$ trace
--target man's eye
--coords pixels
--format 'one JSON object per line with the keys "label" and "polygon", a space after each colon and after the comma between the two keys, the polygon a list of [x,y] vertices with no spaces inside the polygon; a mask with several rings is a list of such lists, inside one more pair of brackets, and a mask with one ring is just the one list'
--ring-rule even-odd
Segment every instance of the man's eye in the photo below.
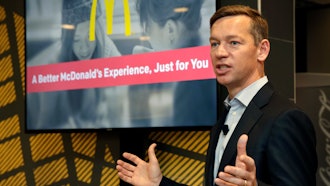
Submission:
{"label": "man's eye", "polygon": [[231,43],[230,41],[231,45],[238,45],[240,43],[236,41],[231,41]]}
{"label": "man's eye", "polygon": [[216,42],[215,42],[211,42],[210,44],[212,48],[216,47],[220,44]]}

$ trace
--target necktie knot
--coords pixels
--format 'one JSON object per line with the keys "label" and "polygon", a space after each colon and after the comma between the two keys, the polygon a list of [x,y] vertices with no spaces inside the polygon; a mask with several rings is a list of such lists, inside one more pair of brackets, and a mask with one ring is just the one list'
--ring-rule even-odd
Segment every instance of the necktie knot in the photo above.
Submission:
{"label": "necktie knot", "polygon": [[[231,107],[231,105],[227,102],[225,100],[224,104],[225,108],[224,109],[224,117],[223,115],[224,119],[224,123],[225,122],[227,115]],[[225,136],[228,132],[229,130],[229,129],[228,125],[224,124],[221,126],[221,130]]]}
{"label": "necktie knot", "polygon": [[225,135],[229,132],[229,128],[228,125],[224,124],[225,125],[222,125],[221,129],[224,135]]}
{"label": "necktie knot", "polygon": [[227,112],[230,110],[231,106],[228,102],[224,102],[224,105]]}

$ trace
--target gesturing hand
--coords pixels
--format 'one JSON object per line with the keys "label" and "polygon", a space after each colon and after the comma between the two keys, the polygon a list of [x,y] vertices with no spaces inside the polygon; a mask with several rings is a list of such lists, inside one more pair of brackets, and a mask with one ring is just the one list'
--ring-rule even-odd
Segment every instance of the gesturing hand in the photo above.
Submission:
{"label": "gesturing hand", "polygon": [[248,186],[255,186],[257,185],[256,174],[256,169],[255,164],[253,159],[247,155],[246,151],[246,147],[248,139],[248,135],[242,134],[244,135],[241,135],[237,143],[237,155],[236,159],[235,166],[227,166],[224,168],[224,172],[220,172],[219,174],[219,178],[215,178],[215,183],[220,186],[231,186],[235,185]]}
{"label": "gesturing hand", "polygon": [[133,154],[127,152],[123,153],[123,157],[130,161],[134,163],[136,165],[133,165],[124,161],[120,160],[117,161],[117,165],[116,168],[118,171],[118,176],[124,181],[130,184],[137,186],[154,186],[152,185],[158,186],[160,183],[162,179],[162,175],[158,161],[155,154],[155,150],[156,144],[154,143],[149,146],[148,151],[149,162],[147,162],[141,159],[137,156]]}

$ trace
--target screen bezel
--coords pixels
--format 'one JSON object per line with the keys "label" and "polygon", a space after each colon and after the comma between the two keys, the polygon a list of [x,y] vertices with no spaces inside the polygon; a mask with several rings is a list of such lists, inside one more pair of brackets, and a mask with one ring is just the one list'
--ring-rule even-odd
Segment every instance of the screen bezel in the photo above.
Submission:
{"label": "screen bezel", "polygon": [[[87,131],[108,131],[129,130],[143,130],[147,129],[160,130],[172,130],[172,129],[176,130],[180,129],[189,130],[209,130],[211,126],[212,126],[216,123],[212,123],[212,124],[205,126],[207,125],[197,126],[199,125],[185,126],[172,126],[156,127],[152,126],[134,127],[129,127],[117,128],[119,127],[111,128],[75,128],[63,129],[65,128],[57,129],[34,129],[28,128],[28,126],[26,126],[26,131],[29,132],[38,132],[36,133],[43,132],[63,132],[67,131],[71,132],[74,131],[78,132]],[[221,103],[219,107],[219,103],[218,105],[219,100],[223,100],[223,97],[227,94],[223,94],[223,90],[220,85],[218,85],[215,81],[214,86],[215,86],[217,91],[216,94],[216,104],[217,110],[221,109]],[[26,43],[26,47],[28,45],[27,41]],[[216,6],[216,2],[214,2],[215,4],[215,8]],[[218,111],[215,112],[218,113]],[[220,94],[219,92],[220,89]],[[218,98],[221,97],[220,99]],[[26,124],[27,125],[27,121]]]}

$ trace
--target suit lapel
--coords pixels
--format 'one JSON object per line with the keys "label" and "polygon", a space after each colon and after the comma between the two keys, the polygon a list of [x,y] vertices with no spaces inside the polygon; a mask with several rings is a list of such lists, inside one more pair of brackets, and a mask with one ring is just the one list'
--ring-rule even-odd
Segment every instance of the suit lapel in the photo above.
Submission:
{"label": "suit lapel", "polygon": [[256,105],[250,103],[249,105],[249,109],[247,108],[234,131],[229,141],[228,142],[227,147],[233,147],[231,148],[226,148],[223,155],[222,160],[220,164],[220,170],[223,170],[224,166],[227,165],[235,163],[236,154],[237,150],[236,145],[237,147],[237,142],[239,138],[242,134],[248,134],[250,130],[256,123],[258,119],[262,114],[262,113]]}
{"label": "suit lapel", "polygon": [[217,122],[215,126],[214,125],[212,131],[211,129],[210,141],[207,154],[208,157],[206,162],[205,171],[205,177],[206,185],[212,185],[213,183],[213,176],[214,176],[213,172],[214,168],[215,152],[217,145],[218,140],[220,135],[221,130],[221,126],[223,125],[225,120],[224,111]]}
{"label": "suit lapel", "polygon": [[219,119],[214,127],[212,128],[211,133],[209,146],[208,150],[208,154],[209,158],[207,160],[206,165],[207,163],[206,170],[206,174],[208,178],[213,180],[214,161],[215,157],[215,151],[217,147],[217,143],[220,135],[222,124],[223,126],[226,118],[225,110],[224,109]]}
{"label": "suit lapel", "polygon": [[[264,105],[268,103],[273,91],[269,83],[267,83],[256,95],[252,100],[246,109],[242,116],[231,137],[224,152],[220,165],[220,170],[223,170],[226,165],[234,165],[237,152],[237,142],[239,138],[242,134],[249,134],[249,132],[257,123],[258,119],[262,116],[263,112],[260,110]],[[231,148],[226,148],[228,147],[233,147]]]}

